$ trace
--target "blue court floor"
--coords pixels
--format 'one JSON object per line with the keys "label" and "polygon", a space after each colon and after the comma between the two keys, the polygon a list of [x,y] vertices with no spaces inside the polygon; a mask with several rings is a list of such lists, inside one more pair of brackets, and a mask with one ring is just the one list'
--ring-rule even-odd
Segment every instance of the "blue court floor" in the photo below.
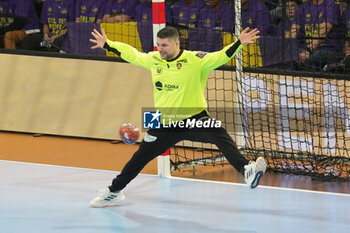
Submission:
{"label": "blue court floor", "polygon": [[350,195],[342,194],[275,188],[260,186],[254,190],[249,190],[246,185],[230,183],[205,181],[177,178],[161,178],[149,175],[140,175],[127,186],[125,190],[126,199],[121,205],[104,208],[90,208],[88,202],[96,196],[96,191],[101,188],[106,187],[115,176],[116,172],[6,161],[0,160],[0,233],[40,233],[75,233],[79,232],[90,233],[124,232],[129,233],[206,233],[210,232],[221,233],[251,233],[255,232],[268,233],[309,233],[313,232],[336,233],[350,233]]}

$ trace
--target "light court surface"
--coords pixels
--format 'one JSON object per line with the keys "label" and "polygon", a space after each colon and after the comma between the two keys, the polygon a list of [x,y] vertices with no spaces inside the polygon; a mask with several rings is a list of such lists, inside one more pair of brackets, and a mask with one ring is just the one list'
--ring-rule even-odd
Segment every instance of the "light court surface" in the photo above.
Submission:
{"label": "light court surface", "polygon": [[117,206],[105,208],[90,208],[88,204],[90,200],[96,196],[97,189],[106,187],[117,173],[107,171],[4,161],[0,161],[0,232],[36,232],[59,233],[64,232],[105,233],[109,232],[146,233],[179,233],[196,232],[205,233],[209,232],[222,233],[243,233],[264,232],[268,233],[323,232],[331,232],[344,233],[350,229],[350,195],[264,187],[260,186],[254,190],[250,190],[244,185],[230,183],[202,181],[189,179],[163,178],[147,175],[140,175],[127,186],[125,190],[126,200]]}

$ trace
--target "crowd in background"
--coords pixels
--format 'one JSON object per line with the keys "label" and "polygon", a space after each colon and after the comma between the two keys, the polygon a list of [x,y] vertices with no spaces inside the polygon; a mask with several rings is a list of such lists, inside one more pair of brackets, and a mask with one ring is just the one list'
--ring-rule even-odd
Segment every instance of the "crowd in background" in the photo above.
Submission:
{"label": "crowd in background", "polygon": [[[223,47],[223,33],[234,33],[238,24],[240,30],[247,27],[259,29],[262,37],[260,44],[261,55],[267,59],[273,55],[270,51],[279,51],[283,53],[283,58],[280,63],[272,62],[264,62],[265,66],[316,71],[332,71],[336,70],[348,72],[350,60],[350,46],[349,42],[350,30],[350,8],[346,0],[241,0],[241,22],[236,22],[234,0],[227,1],[221,0],[172,0],[165,3],[166,23],[179,29],[181,37],[181,45],[183,49],[207,51],[217,51]],[[0,48],[11,49],[36,50],[41,51],[49,47],[52,52],[64,52],[62,46],[66,37],[69,24],[85,23],[92,24],[126,22],[136,21],[143,52],[153,51],[152,14],[152,0],[0,0]]]}

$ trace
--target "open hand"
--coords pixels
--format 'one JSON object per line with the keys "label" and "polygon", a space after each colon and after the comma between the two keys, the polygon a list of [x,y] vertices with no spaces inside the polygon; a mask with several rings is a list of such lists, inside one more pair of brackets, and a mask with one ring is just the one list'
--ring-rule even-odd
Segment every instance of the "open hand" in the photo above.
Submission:
{"label": "open hand", "polygon": [[91,33],[91,35],[96,39],[90,39],[90,43],[91,42],[96,44],[90,48],[92,49],[101,48],[103,48],[104,45],[107,40],[107,37],[105,33],[104,29],[101,29],[102,34],[97,31],[99,30],[94,29]]}
{"label": "open hand", "polygon": [[252,43],[254,43],[254,40],[258,39],[261,37],[258,34],[261,32],[257,29],[256,28],[250,31],[248,30],[251,28],[247,27],[241,33],[239,37],[241,44],[246,45]]}

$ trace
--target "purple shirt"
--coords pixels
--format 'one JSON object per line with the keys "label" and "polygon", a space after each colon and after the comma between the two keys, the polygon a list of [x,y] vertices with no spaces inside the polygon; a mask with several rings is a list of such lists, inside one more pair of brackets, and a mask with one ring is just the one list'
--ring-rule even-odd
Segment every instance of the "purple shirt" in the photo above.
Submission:
{"label": "purple shirt", "polygon": [[198,24],[197,29],[190,30],[189,41],[189,50],[199,50],[208,52],[217,51],[223,48],[222,37],[222,32],[233,32],[233,16],[232,12],[233,12],[232,6],[225,2],[222,2],[220,8],[216,11],[211,10],[211,6],[207,6],[200,10],[198,17]]}
{"label": "purple shirt", "polygon": [[97,20],[103,18],[105,9],[105,1],[103,0],[76,0],[75,11],[75,17],[80,19],[80,22],[89,23],[96,23]]}
{"label": "purple shirt", "polygon": [[310,43],[311,43],[312,39],[306,37],[316,37],[319,31],[320,25],[325,22],[327,23],[331,23],[333,26],[332,30],[327,34],[327,38],[320,44],[318,48],[335,51],[341,51],[342,47],[341,43],[338,40],[340,37],[339,21],[340,11],[338,6],[331,0],[324,0],[324,2],[319,5],[315,5],[310,1],[303,4],[297,9],[296,15],[294,23],[300,26],[301,32],[305,37],[305,46]]}
{"label": "purple shirt", "polygon": [[171,22],[177,24],[184,26],[187,26],[193,28],[197,26],[197,21],[199,10],[206,7],[206,3],[201,0],[196,0],[194,4],[190,6],[185,3],[184,0],[180,0],[176,2],[171,6]]}
{"label": "purple shirt", "polygon": [[346,34],[345,32],[346,37],[350,37],[350,7],[347,7],[347,8],[344,12],[343,14],[344,20],[346,27]]}
{"label": "purple shirt", "polygon": [[290,31],[291,29],[292,21],[288,18],[287,17],[283,23],[282,19],[279,23],[277,27],[276,35],[280,37],[282,36],[282,24],[284,23],[284,31]]}
{"label": "purple shirt", "polygon": [[344,12],[344,19],[346,27],[346,32],[345,36],[350,37],[350,7],[348,7]]}
{"label": "purple shirt", "polygon": [[24,27],[25,30],[28,30],[39,29],[40,27],[39,19],[31,0],[11,0],[11,6],[13,15],[18,16],[22,16],[27,18],[26,23]]}
{"label": "purple shirt", "polygon": [[116,0],[108,0],[106,4],[106,7],[105,14],[112,16],[118,15],[122,14],[127,15],[131,17],[134,17],[135,11],[135,7],[137,6],[138,2],[138,0],[124,0],[120,2],[119,2]]}
{"label": "purple shirt", "polygon": [[74,22],[74,2],[70,0],[46,0],[43,5],[41,17],[41,23],[43,24],[47,24],[49,28],[52,35],[56,35],[60,34],[63,30],[67,28],[67,22]]}
{"label": "purple shirt", "polygon": [[[274,35],[274,33],[272,29],[272,19],[269,10],[265,4],[257,0],[249,0],[249,1],[248,5],[246,9],[242,9],[241,16],[242,25],[243,29],[247,27],[251,29],[257,28],[260,32],[260,35],[265,36]],[[234,22],[235,18],[233,18]]]}
{"label": "purple shirt", "polygon": [[81,23],[67,22],[67,33],[64,41],[62,45],[62,50],[68,53],[77,54],[87,54],[100,55],[105,56],[106,52],[102,49],[91,49],[91,46],[96,45],[88,40],[91,38],[91,31],[93,31],[93,29],[97,29],[100,33],[100,26],[99,24],[87,23]]}
{"label": "purple shirt", "polygon": [[[150,51],[153,51],[153,26],[152,11],[152,7],[146,2],[140,2],[137,6],[135,10],[135,19],[137,22],[137,26],[142,46],[142,50],[146,53]],[[165,3],[165,8],[166,22],[169,22],[171,14],[171,12],[170,7],[166,4]]]}
{"label": "purple shirt", "polygon": [[[5,27],[12,23],[13,23],[13,17],[10,17],[11,14],[12,16],[12,11],[10,5],[10,1],[8,0],[4,1],[0,1],[0,27]],[[1,16],[2,14],[6,15],[8,16]]]}
{"label": "purple shirt", "polygon": [[225,2],[222,2],[220,7],[219,10],[215,11],[211,10],[211,6],[206,6],[202,9],[200,10],[198,18],[198,28],[209,30],[214,30],[216,29],[227,32],[233,32],[233,23],[232,25],[233,13],[232,15],[233,10],[232,6]]}

